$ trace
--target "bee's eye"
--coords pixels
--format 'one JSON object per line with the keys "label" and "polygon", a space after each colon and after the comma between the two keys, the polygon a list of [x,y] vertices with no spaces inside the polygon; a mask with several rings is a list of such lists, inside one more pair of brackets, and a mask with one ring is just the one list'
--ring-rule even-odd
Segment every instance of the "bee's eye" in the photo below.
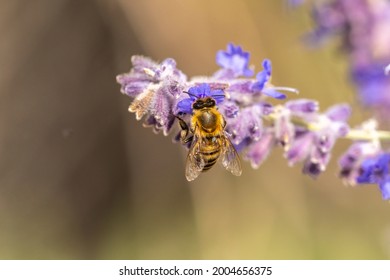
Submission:
{"label": "bee's eye", "polygon": [[200,109],[204,107],[204,103],[200,100],[198,100],[194,103],[193,104],[193,108],[196,109]]}
{"label": "bee's eye", "polygon": [[213,99],[209,98],[210,99],[207,99],[204,105],[206,106],[204,107],[211,107],[215,106],[215,101]]}

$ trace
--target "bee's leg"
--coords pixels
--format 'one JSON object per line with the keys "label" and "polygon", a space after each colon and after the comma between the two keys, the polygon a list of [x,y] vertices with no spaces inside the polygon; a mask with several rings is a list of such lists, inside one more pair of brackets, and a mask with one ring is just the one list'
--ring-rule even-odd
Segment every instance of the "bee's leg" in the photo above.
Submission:
{"label": "bee's leg", "polygon": [[188,144],[186,143],[192,142],[193,138],[193,135],[190,135],[189,137],[189,131],[190,131],[188,126],[186,122],[182,119],[180,117],[176,116],[177,120],[178,119],[181,130],[180,135],[180,139],[183,144]]}
{"label": "bee's leg", "polygon": [[222,115],[222,121],[223,119],[222,126],[224,130],[226,126],[226,121],[224,117]]}
{"label": "bee's leg", "polygon": [[187,138],[182,140],[182,143],[185,144],[189,143],[193,141],[193,135],[192,135]]}

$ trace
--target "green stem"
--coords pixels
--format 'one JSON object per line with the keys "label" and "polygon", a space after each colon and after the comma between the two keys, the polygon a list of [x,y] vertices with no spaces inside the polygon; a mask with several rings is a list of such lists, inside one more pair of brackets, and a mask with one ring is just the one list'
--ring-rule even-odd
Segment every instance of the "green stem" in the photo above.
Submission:
{"label": "green stem", "polygon": [[[386,141],[390,141],[390,131],[379,130],[367,131],[366,131],[362,129],[350,129],[346,136],[342,137],[346,139],[347,139],[367,141],[375,140]],[[301,118],[296,117],[292,117],[291,122],[295,125],[303,127],[310,131],[317,131],[321,129],[321,128],[320,124],[307,122]],[[273,114],[266,116],[266,119],[271,122],[275,120],[275,116]]]}
{"label": "green stem", "polygon": [[362,130],[351,129],[348,133],[344,138],[356,140],[363,140],[368,141],[378,139],[376,140],[386,141],[390,141],[390,131],[386,131],[380,130],[376,131],[373,133],[368,133]]}

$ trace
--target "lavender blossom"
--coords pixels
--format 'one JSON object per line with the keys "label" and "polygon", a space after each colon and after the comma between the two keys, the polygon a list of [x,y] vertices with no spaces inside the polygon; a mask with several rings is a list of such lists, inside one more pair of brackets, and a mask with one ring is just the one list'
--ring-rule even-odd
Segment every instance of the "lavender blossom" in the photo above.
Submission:
{"label": "lavender blossom", "polygon": [[378,155],[380,151],[379,147],[376,143],[370,142],[364,142],[360,141],[352,144],[345,153],[341,156],[339,160],[339,164],[341,169],[339,174],[344,183],[348,184],[353,186],[357,184],[357,179],[360,175],[362,162],[368,158],[374,157]]}
{"label": "lavender blossom", "polygon": [[286,148],[285,155],[290,165],[293,165],[300,161],[304,161],[303,173],[315,178],[325,170],[331,156],[331,151],[337,139],[344,136],[348,133],[349,127],[346,122],[350,114],[350,108],[346,105],[336,105],[327,110],[323,115],[316,112],[317,108],[315,101],[305,100],[299,100],[295,102],[289,102],[286,107],[290,109],[290,115],[299,117],[306,120],[308,127],[299,127],[295,128],[295,138],[291,137],[292,133],[289,134],[289,141],[291,144]]}
{"label": "lavender blossom", "polygon": [[376,157],[367,159],[362,163],[361,168],[361,172],[356,181],[360,184],[378,184],[380,190],[382,194],[383,199],[386,200],[390,199],[390,172],[389,174],[390,166],[390,153],[382,153]]}
{"label": "lavender blossom", "polygon": [[380,117],[384,120],[388,120],[390,115],[387,109],[390,105],[390,80],[383,74],[383,70],[390,61],[390,2],[387,0],[378,0],[374,1],[366,0],[327,0],[315,5],[313,9],[313,17],[316,25],[314,29],[306,38],[308,43],[318,45],[330,38],[337,37],[342,42],[341,46],[348,58],[350,63],[350,72],[351,78],[356,87],[360,101],[365,106],[376,109]]}
{"label": "lavender blossom", "polygon": [[135,99],[129,107],[129,111],[136,114],[137,121],[146,116],[144,126],[153,126],[156,132],[162,130],[166,136],[172,127],[175,118],[172,111],[175,99],[181,94],[186,84],[186,76],[176,68],[176,62],[172,59],[166,59],[160,65],[150,59],[140,56],[133,56],[132,61],[133,67],[130,72],[117,76],[117,82],[121,84],[121,92]]}
{"label": "lavender blossom", "polygon": [[231,135],[232,143],[238,146],[242,142],[247,140],[247,138],[254,141],[258,141],[262,135],[263,124],[262,120],[263,112],[260,105],[247,107],[240,110],[236,117],[229,119],[228,125],[226,129]]}
{"label": "lavender blossom", "polygon": [[272,129],[265,129],[261,138],[257,141],[253,142],[249,145],[245,154],[244,153],[244,158],[249,161],[250,161],[252,168],[257,169],[264,161],[268,156],[275,145],[274,136]]}
{"label": "lavender blossom", "polygon": [[[360,127],[354,130],[355,134],[367,135],[367,140],[360,140],[353,143],[344,155],[340,158],[339,163],[341,168],[340,175],[344,182],[353,186],[360,184],[378,184],[384,200],[390,200],[390,176],[389,172],[390,164],[390,153],[383,150],[380,143],[380,133],[377,129],[377,122],[374,120],[369,120]],[[389,132],[381,132],[385,134]]]}
{"label": "lavender blossom", "polygon": [[275,120],[274,123],[274,132],[276,140],[276,142],[285,147],[286,150],[288,150],[293,139],[294,135],[294,126],[291,121],[291,115],[292,113],[290,109],[282,106],[277,106],[273,115]]}
{"label": "lavender blossom", "polygon": [[[117,80],[121,85],[121,92],[135,99],[130,105],[129,111],[136,114],[137,121],[145,117],[144,125],[153,127],[156,132],[161,131],[166,135],[170,132],[175,121],[175,115],[192,115],[192,105],[197,99],[206,96],[213,97],[224,116],[229,120],[226,130],[230,133],[235,144],[245,147],[244,142],[256,141],[261,137],[262,129],[262,116],[269,114],[272,110],[272,106],[264,100],[268,96],[279,99],[286,96],[276,90],[280,89],[270,84],[271,74],[271,60],[263,60],[263,70],[258,73],[255,79],[244,78],[253,75],[253,70],[249,68],[249,53],[242,50],[240,46],[229,44],[226,51],[218,51],[216,59],[217,63],[223,68],[210,77],[196,78],[189,81],[183,73],[176,68],[176,62],[172,59],[167,59],[159,64],[148,58],[140,56],[132,56],[133,68],[127,73],[117,76]],[[297,91],[295,89],[283,87],[280,90]]]}
{"label": "lavender blossom", "polygon": [[367,140],[361,140],[354,142],[344,154],[340,157],[339,161],[340,169],[341,167],[340,176],[344,182],[352,186],[357,184],[357,177],[359,176],[361,169],[361,165],[364,160],[375,157],[380,154],[382,150],[377,131],[378,124],[376,120],[370,119],[362,124],[362,125],[354,129],[355,134],[365,135],[367,138]]}
{"label": "lavender blossom", "polygon": [[256,77],[257,81],[253,84],[251,86],[251,90],[255,92],[261,92],[266,95],[277,99],[285,99],[286,95],[279,92],[273,87],[266,87],[266,85],[270,83],[272,71],[271,61],[267,59],[263,61],[262,65],[264,69],[264,70],[258,73]]}
{"label": "lavender blossom", "polygon": [[249,77],[253,75],[253,70],[249,68],[248,63],[249,65],[249,60],[250,56],[249,52],[244,52],[240,46],[235,46],[231,42],[227,47],[227,51],[218,51],[216,58],[217,63],[222,69],[215,73],[214,77],[218,79],[229,79],[236,78],[242,76]]}
{"label": "lavender blossom", "polygon": [[[144,118],[144,126],[152,126],[155,132],[163,131],[164,135],[168,135],[172,130],[178,130],[173,139],[177,142],[186,131],[184,121],[189,128],[193,111],[200,99],[211,98],[210,107],[215,108],[221,113],[225,121],[224,132],[244,159],[250,162],[253,168],[258,168],[275,147],[282,146],[289,165],[303,163],[303,173],[315,178],[326,169],[334,145],[339,138],[347,137],[357,140],[342,157],[339,162],[341,167],[340,177],[349,184],[378,183],[384,199],[390,199],[390,176],[389,171],[390,153],[383,150],[379,144],[381,136],[390,140],[390,133],[378,131],[375,122],[369,122],[352,131],[347,123],[351,113],[350,107],[345,104],[334,105],[323,113],[319,113],[319,105],[316,100],[296,99],[274,105],[268,102],[269,97],[280,101],[288,97],[279,91],[297,92],[297,90],[287,87],[278,87],[271,84],[272,71],[271,60],[265,59],[262,64],[263,69],[253,77],[254,71],[249,66],[249,54],[240,47],[229,44],[226,51],[218,51],[217,62],[222,68],[210,77],[196,77],[189,80],[176,66],[174,59],[167,59],[160,63],[155,62],[148,58],[140,56],[132,56],[132,69],[127,73],[117,76],[117,80],[121,87],[121,92],[134,99],[128,110],[135,115],[137,120]],[[189,148],[194,140],[190,137],[183,145]],[[180,128],[175,129],[175,121],[180,118]]]}

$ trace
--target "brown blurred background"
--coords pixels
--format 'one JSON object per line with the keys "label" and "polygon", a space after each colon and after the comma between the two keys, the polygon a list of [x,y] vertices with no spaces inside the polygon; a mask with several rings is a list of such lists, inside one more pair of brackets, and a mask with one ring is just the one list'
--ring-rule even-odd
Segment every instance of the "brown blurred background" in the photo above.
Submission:
{"label": "brown blurred background", "polygon": [[356,124],[368,117],[369,113],[360,110],[354,96],[354,91],[347,79],[347,64],[331,42],[328,48],[314,51],[306,49],[298,39],[310,26],[310,19],[305,8],[290,12],[282,0],[177,1],[75,0],[44,0],[26,1],[16,0],[0,2],[0,188],[0,258],[5,259],[383,259],[390,258],[390,205],[382,200],[376,186],[345,188],[337,178],[337,157],[350,143],[345,140],[338,142],[328,171],[315,181],[301,175],[299,165],[289,169],[280,149],[276,150],[259,170],[252,170],[248,163],[244,163],[242,177],[235,178],[218,166],[192,183],[186,183],[184,176],[185,151],[166,137],[155,135],[126,111],[131,99],[121,95],[114,76],[129,70],[132,54],[143,54],[159,61],[167,57],[175,58],[180,69],[190,76],[210,74],[216,70],[215,53],[229,42],[241,45],[252,54],[251,61],[259,69],[263,57],[271,58],[274,68],[273,84],[300,88],[300,97],[318,99],[323,109],[337,102],[351,102],[355,108],[351,123]]}

